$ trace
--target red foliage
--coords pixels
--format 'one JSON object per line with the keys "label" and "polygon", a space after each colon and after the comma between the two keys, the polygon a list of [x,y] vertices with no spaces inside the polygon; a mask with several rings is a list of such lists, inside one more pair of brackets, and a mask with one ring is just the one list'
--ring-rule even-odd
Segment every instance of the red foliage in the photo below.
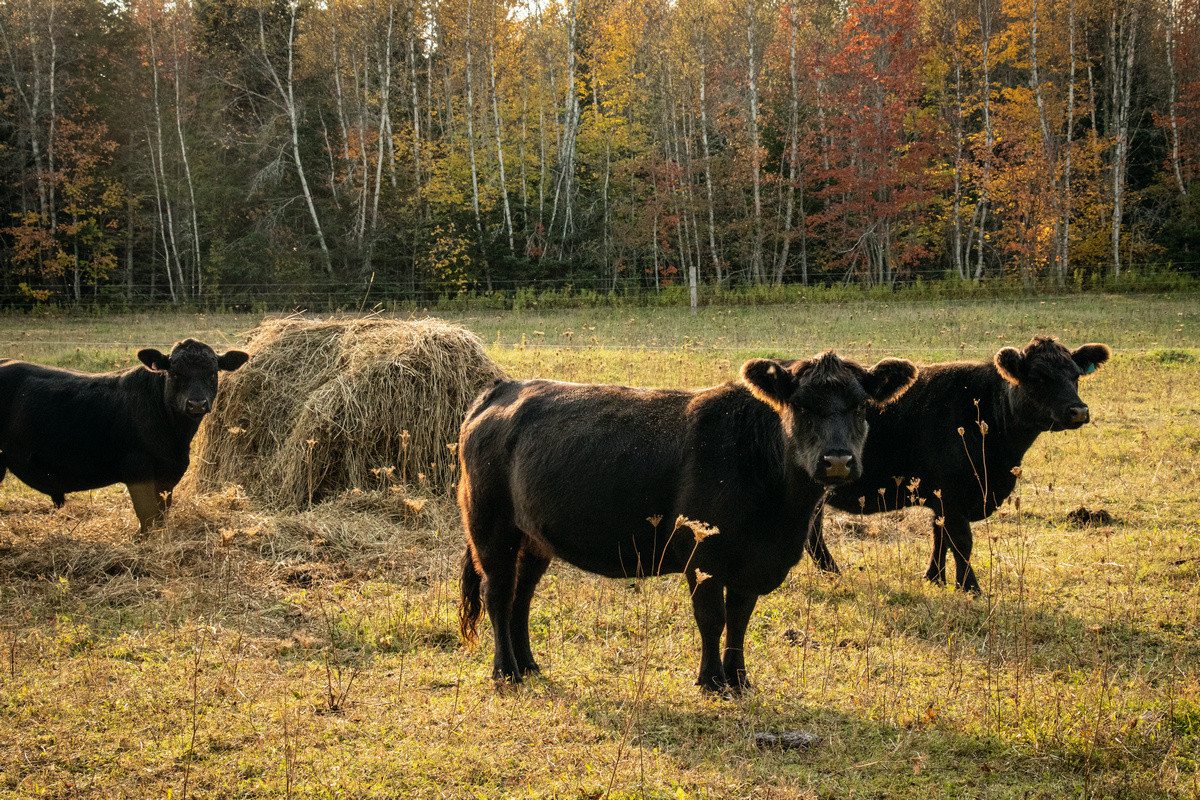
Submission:
{"label": "red foliage", "polygon": [[869,279],[886,282],[927,254],[928,242],[924,232],[934,188],[929,167],[935,152],[935,117],[923,113],[920,65],[928,47],[919,34],[919,10],[914,0],[858,0],[851,4],[843,24],[827,47],[809,54],[808,67],[816,94],[811,100],[826,118],[815,145],[822,154],[819,167],[825,209],[808,217],[815,234],[830,237],[833,249],[843,255],[846,266],[866,271]]}

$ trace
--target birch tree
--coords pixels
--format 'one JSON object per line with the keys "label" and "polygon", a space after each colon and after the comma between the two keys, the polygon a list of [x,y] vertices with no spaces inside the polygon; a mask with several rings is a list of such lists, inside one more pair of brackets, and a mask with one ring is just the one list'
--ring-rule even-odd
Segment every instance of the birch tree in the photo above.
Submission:
{"label": "birch tree", "polygon": [[261,64],[275,92],[275,101],[287,122],[293,164],[303,197],[311,219],[319,246],[321,263],[325,273],[331,275],[333,271],[331,258],[300,150],[300,140],[302,116],[301,101],[296,95],[295,76],[295,49],[299,8],[299,0],[287,0],[287,30],[281,43],[283,52],[283,64],[277,67],[274,60],[277,47],[269,45],[264,10],[260,4],[257,11]]}

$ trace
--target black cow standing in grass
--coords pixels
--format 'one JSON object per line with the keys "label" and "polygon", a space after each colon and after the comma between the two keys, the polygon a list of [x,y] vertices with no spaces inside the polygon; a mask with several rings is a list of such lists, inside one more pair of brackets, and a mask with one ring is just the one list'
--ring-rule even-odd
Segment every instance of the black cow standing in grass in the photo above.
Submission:
{"label": "black cow standing in grass", "polygon": [[[742,689],[748,685],[743,654],[744,633],[758,597],[776,589],[803,554],[813,514],[828,487],[858,478],[868,410],[891,401],[911,383],[917,371],[909,361],[887,359],[868,369],[829,352],[807,361],[750,360],[742,367],[741,380],[694,392],[543,381],[500,381],[484,391],[469,410],[461,430],[459,498],[467,539],[462,568],[461,633],[470,642],[485,603],[494,632],[494,679],[519,682],[523,674],[539,671],[529,643],[530,604],[536,585],[554,557],[601,576],[627,578],[685,572],[703,645],[698,682],[705,690]],[[704,536],[705,526],[716,527],[717,535]],[[723,660],[720,644],[723,629],[726,637]]]}
{"label": "black cow standing in grass", "polygon": [[[947,549],[955,553],[957,586],[964,591],[979,592],[979,585],[970,563],[973,542],[970,523],[988,517],[1013,491],[1022,457],[1042,432],[1075,429],[1089,422],[1089,410],[1077,394],[1078,380],[1108,360],[1111,350],[1104,344],[1086,344],[1071,352],[1051,337],[1034,337],[1023,350],[1005,346],[988,362],[958,362],[923,366],[916,383],[896,402],[869,412],[870,429],[863,455],[863,475],[831,492],[827,504],[850,513],[873,513],[921,503],[934,510],[933,551],[926,579],[944,584]],[[836,572],[837,567],[824,544],[819,516],[813,526],[809,552],[821,568]]]}
{"label": "black cow standing in grass", "polygon": [[209,412],[217,390],[218,370],[235,371],[250,358],[246,353],[232,349],[219,357],[211,347],[192,338],[175,344],[169,356],[149,347],[137,353],[143,365],[104,374],[91,374],[9,360],[0,360],[0,481],[8,470],[29,486],[50,496],[56,508],[64,504],[66,494],[125,482],[143,533],[161,523],[169,506],[171,492],[188,468],[190,445],[204,415]]}

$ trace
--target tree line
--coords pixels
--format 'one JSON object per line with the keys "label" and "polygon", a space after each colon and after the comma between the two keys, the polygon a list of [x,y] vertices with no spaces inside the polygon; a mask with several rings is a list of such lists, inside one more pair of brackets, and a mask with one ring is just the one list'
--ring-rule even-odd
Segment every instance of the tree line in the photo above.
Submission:
{"label": "tree line", "polygon": [[796,283],[890,284],[921,277],[1059,287],[1145,268],[1195,270],[1200,254],[1200,0],[522,0],[3,0],[0,4],[0,199],[0,291],[8,304],[116,299],[185,302],[250,298],[267,290],[312,294],[351,284],[416,298],[549,285],[607,290]]}

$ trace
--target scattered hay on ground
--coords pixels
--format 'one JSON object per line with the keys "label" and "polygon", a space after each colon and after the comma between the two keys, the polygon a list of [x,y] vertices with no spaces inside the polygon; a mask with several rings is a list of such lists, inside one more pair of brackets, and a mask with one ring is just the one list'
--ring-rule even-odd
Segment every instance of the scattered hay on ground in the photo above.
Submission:
{"label": "scattered hay on ground", "polygon": [[932,513],[926,508],[916,507],[896,511],[865,515],[858,515],[826,510],[823,531],[827,538],[832,539],[843,537],[850,539],[888,541],[895,539],[918,539],[928,536]]}
{"label": "scattered hay on ground", "polygon": [[234,486],[220,492],[177,499],[165,529],[136,538],[137,524],[125,498],[116,492],[74,498],[65,508],[48,514],[42,504],[6,502],[0,525],[0,585],[12,590],[0,596],[0,616],[17,613],[15,607],[48,609],[77,602],[92,610],[143,609],[157,616],[164,602],[184,604],[195,613],[259,612],[271,607],[292,591],[376,579],[421,584],[452,578],[462,546],[455,507],[448,499],[428,500],[409,494],[404,487],[368,491],[350,490],[306,511],[280,511],[263,507]]}
{"label": "scattered hay on ground", "polygon": [[456,464],[454,449],[464,412],[481,389],[504,372],[486,355],[476,336],[463,328],[432,319],[397,321],[377,317],[321,320],[292,317],[266,321],[252,332],[245,348],[253,357],[241,370],[224,376],[215,406],[197,437],[193,467],[184,484],[203,494],[231,484],[241,486],[248,495],[275,508],[303,508],[351,490],[389,490],[392,485],[413,484],[433,493],[443,492],[451,486]]}

